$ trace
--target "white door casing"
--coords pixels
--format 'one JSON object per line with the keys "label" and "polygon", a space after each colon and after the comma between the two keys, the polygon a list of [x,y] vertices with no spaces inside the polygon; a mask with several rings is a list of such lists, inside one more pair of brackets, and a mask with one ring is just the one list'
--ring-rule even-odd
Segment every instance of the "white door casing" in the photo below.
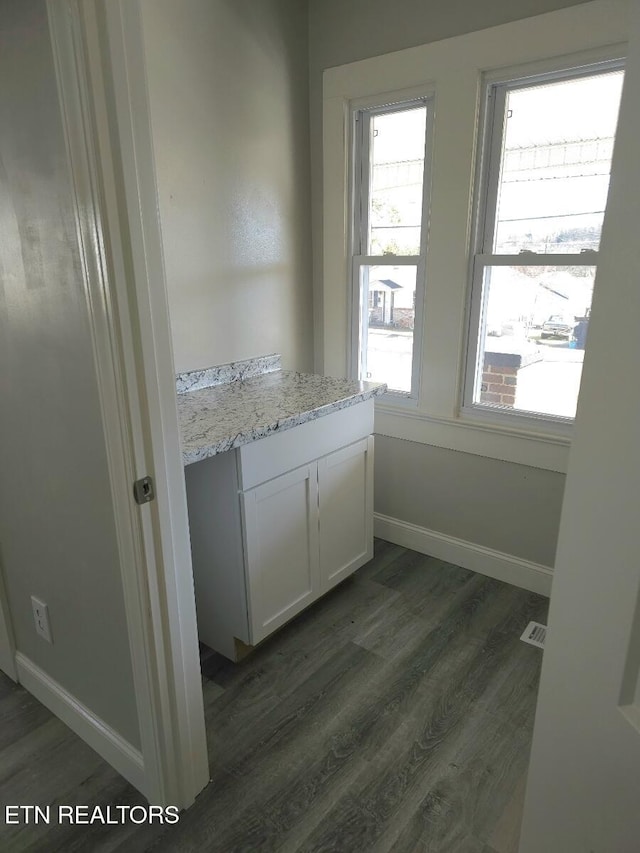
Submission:
{"label": "white door casing", "polygon": [[[47,0],[63,123],[74,187],[77,224],[98,381],[120,555],[121,572],[141,734],[143,778],[142,790],[152,803],[187,807],[209,780],[182,461],[180,455],[170,333],[167,309],[139,16],[137,4],[91,0]],[[133,481],[149,473],[155,479],[156,501],[137,507],[132,498]]]}
{"label": "white door casing", "polygon": [[11,621],[11,617],[3,572],[3,568],[2,547],[0,542],[0,669],[9,677],[14,681],[18,680],[15,658],[15,643]]}

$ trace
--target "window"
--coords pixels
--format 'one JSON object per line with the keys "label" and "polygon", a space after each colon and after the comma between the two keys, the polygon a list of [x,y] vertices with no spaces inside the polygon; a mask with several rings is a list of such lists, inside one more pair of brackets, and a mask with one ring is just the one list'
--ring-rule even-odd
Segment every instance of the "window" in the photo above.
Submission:
{"label": "window", "polygon": [[[385,436],[559,472],[566,471],[585,340],[588,347],[591,292],[596,268],[628,22],[627,0],[596,0],[542,15],[330,68],[323,74],[322,183],[321,291],[318,295],[318,362],[326,374],[385,380],[393,391],[376,400],[376,432]],[[414,180],[412,209],[421,217],[410,219],[408,205],[385,204],[383,174],[409,160],[422,180]],[[425,110],[425,134],[399,134],[401,144],[421,147],[384,157],[382,119],[401,122],[412,108]],[[398,329],[399,311],[414,308],[414,330]],[[486,353],[504,356],[494,370],[483,370]],[[528,135],[516,125],[517,116],[530,116]]]}
{"label": "window", "polygon": [[357,378],[387,383],[390,392],[397,397],[417,397],[425,265],[428,175],[426,168],[433,108],[428,99],[421,99],[354,111],[352,301],[351,334],[352,338],[351,371]]}
{"label": "window", "polygon": [[619,61],[520,80],[489,82],[486,92],[484,147],[472,287],[471,318],[464,405],[466,411],[489,412],[508,418],[570,422],[575,416],[588,329],[601,230],[606,203],[613,146],[623,75]]}

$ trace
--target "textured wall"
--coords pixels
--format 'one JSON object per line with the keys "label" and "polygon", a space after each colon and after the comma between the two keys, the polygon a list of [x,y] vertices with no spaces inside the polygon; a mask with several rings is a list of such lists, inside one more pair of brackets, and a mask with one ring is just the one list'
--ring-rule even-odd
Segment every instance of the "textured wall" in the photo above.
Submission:
{"label": "textured wall", "polygon": [[306,3],[293,0],[141,0],[175,363],[178,372],[280,351],[285,366],[308,370],[312,363],[312,287],[311,282],[307,16]]}
{"label": "textured wall", "polygon": [[[77,243],[71,191],[44,0],[0,2],[0,544],[17,649],[133,744],[140,743],[104,440],[86,302]],[[48,604],[54,645],[48,645],[35,634],[30,597],[35,594]]]}

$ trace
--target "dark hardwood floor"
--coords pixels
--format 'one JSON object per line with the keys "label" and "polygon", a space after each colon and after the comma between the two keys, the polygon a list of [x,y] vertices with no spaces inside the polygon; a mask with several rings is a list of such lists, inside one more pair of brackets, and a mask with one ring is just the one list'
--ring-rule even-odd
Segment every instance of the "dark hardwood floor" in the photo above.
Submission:
{"label": "dark hardwood floor", "polygon": [[[378,540],[374,560],[263,645],[239,666],[206,649],[202,649],[202,671],[212,782],[175,826],[1,826],[0,851],[118,851],[124,853],[140,851],[261,851],[365,853],[516,853],[517,841],[542,653],[518,639],[530,619],[546,622],[547,602],[545,598]],[[3,676],[0,682],[0,807],[10,804],[52,804],[115,805],[145,803],[143,798],[39,703]]]}

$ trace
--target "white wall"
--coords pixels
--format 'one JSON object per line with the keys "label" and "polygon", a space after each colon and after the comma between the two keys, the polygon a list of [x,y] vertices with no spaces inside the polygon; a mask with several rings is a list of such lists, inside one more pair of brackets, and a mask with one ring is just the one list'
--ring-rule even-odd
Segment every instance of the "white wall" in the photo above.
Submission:
{"label": "white wall", "polygon": [[312,350],[307,31],[307,4],[296,0],[142,0],[141,4],[175,362],[177,372],[280,351],[285,366],[303,370],[312,368]]}
{"label": "white wall", "polygon": [[[44,0],[1,1],[0,8],[0,399],[0,545],[17,649],[134,746],[140,742],[104,439],[71,194]],[[48,603],[54,644],[49,646],[35,634],[30,598],[34,594]]]}
{"label": "white wall", "polygon": [[637,236],[640,217],[640,174],[637,154],[640,141],[640,4],[634,2],[635,26],[631,28],[629,57],[612,172],[608,211],[605,220],[575,436],[570,458],[549,619],[549,632],[543,663],[521,844],[521,853],[636,853],[640,847],[640,571],[638,522],[640,518],[639,465],[640,405],[637,374],[640,363],[640,243]]}
{"label": "white wall", "polygon": [[378,513],[503,553],[516,556],[544,566],[553,566],[564,484],[564,475],[542,469],[500,461],[473,454],[453,451],[420,443],[395,439],[379,435],[376,440],[375,485],[375,506]]}
{"label": "white wall", "polygon": [[[488,546],[526,560],[552,566],[557,540],[564,475],[486,458],[474,461],[467,454],[387,437],[378,441],[376,464],[376,511],[469,542]],[[310,45],[310,108],[313,210],[315,354],[317,370],[325,367],[321,350],[323,309],[322,302],[322,74],[326,68],[494,26],[577,3],[558,0],[523,0],[486,4],[460,0],[425,3],[414,0],[402,0],[393,4],[377,0],[364,4],[355,0],[309,0]],[[448,485],[443,502],[442,483]],[[429,476],[433,465],[436,476]]]}

